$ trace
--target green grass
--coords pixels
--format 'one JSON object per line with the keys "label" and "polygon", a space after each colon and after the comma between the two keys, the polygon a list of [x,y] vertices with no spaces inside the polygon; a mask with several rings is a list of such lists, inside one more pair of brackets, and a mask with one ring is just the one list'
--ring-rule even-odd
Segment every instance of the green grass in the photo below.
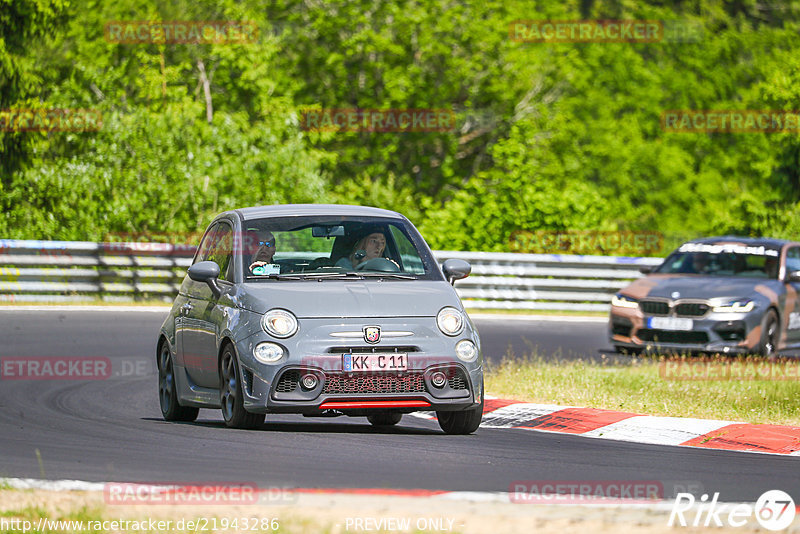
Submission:
{"label": "green grass", "polygon": [[[529,402],[577,406],[631,412],[652,415],[689,417],[800,426],[800,379],[781,380],[692,380],[663,378],[665,357],[635,357],[626,365],[615,365],[606,362],[568,361],[553,362],[534,355],[524,359],[505,359],[499,365],[487,366],[486,391],[497,397]],[[734,362],[751,366],[765,361],[752,358],[736,360],[719,358],[704,361],[719,365]],[[700,360],[682,357],[678,362],[700,364]],[[800,368],[800,362],[795,361],[790,364]]]}
{"label": "green grass", "polygon": [[544,315],[549,316],[604,317],[608,317],[609,312],[605,311],[584,311],[562,310],[519,310],[497,309],[478,309],[469,307],[469,302],[464,303],[467,313],[474,314],[487,314],[510,315]]}

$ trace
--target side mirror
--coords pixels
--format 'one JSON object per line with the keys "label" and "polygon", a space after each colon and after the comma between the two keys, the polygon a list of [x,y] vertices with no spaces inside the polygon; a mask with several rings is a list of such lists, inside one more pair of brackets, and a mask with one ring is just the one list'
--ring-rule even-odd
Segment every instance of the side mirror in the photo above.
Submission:
{"label": "side mirror", "polygon": [[800,281],[800,271],[791,271],[786,274],[786,281],[789,282],[799,283]]}
{"label": "side mirror", "polygon": [[442,270],[446,278],[452,285],[457,280],[467,277],[471,272],[471,265],[466,261],[459,259],[447,259],[442,265]]}
{"label": "side mirror", "polygon": [[188,274],[191,279],[198,282],[204,282],[208,284],[215,297],[219,297],[221,293],[216,281],[220,273],[220,267],[213,261],[201,261],[191,266],[188,270]]}
{"label": "side mirror", "polygon": [[642,266],[639,268],[639,272],[646,275],[652,273],[654,269],[652,266]]}

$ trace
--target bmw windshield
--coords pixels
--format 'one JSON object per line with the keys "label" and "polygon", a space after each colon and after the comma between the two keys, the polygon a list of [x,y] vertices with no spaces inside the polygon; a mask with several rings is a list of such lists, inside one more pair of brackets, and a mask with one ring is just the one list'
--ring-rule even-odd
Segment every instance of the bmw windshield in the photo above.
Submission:
{"label": "bmw windshield", "polygon": [[373,278],[407,280],[421,279],[438,281],[443,279],[435,260],[416,229],[406,221],[392,218],[325,216],[309,216],[255,219],[242,222],[242,243],[240,248],[245,281],[282,280],[368,279]]}
{"label": "bmw windshield", "polygon": [[654,272],[662,274],[680,274],[770,279],[776,279],[778,274],[779,258],[780,250],[763,246],[746,246],[733,244],[686,243],[668,257]]}

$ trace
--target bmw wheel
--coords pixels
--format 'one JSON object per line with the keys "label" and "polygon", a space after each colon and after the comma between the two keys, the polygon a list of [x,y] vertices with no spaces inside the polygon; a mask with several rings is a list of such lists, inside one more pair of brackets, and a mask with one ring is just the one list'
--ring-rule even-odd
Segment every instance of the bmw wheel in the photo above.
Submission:
{"label": "bmw wheel", "polygon": [[776,355],[780,332],[780,328],[777,316],[774,310],[769,310],[766,314],[762,322],[761,335],[760,341],[756,349],[757,354],[767,357],[775,357]]}
{"label": "bmw wheel", "polygon": [[163,342],[160,347],[158,364],[159,380],[159,398],[162,415],[166,421],[194,421],[197,417],[199,412],[199,408],[181,406],[178,401],[175,380],[175,375],[171,352],[167,343]]}
{"label": "bmw wheel", "polygon": [[265,414],[250,413],[245,410],[243,404],[243,393],[238,361],[231,345],[226,345],[220,360],[220,399],[222,414],[227,426],[233,428],[248,429],[257,428],[264,422]]}

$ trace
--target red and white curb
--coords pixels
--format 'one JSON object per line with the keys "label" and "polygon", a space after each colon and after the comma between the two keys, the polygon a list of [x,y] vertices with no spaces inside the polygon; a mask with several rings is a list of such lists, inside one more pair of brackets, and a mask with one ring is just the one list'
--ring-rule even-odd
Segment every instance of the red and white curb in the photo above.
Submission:
{"label": "red and white curb", "polygon": [[[481,428],[507,428],[564,433],[589,437],[650,444],[692,447],[796,456],[800,457],[800,427],[762,424],[752,424],[729,421],[674,417],[647,416],[628,412],[543,404],[534,404],[486,397]],[[429,419],[435,419],[433,412],[422,412],[414,415]]]}

